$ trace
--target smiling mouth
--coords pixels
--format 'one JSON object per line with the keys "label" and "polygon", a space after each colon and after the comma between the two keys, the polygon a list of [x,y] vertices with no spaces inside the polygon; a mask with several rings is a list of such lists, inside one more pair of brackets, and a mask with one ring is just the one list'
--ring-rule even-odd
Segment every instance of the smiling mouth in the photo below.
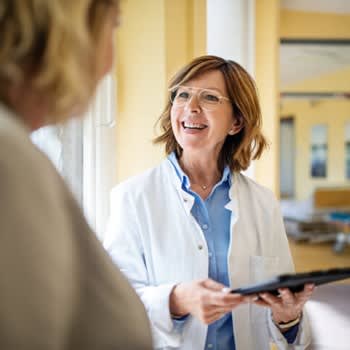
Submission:
{"label": "smiling mouth", "polygon": [[207,126],[207,125],[197,123],[193,123],[183,122],[181,123],[184,129],[198,130],[202,130],[208,127]]}

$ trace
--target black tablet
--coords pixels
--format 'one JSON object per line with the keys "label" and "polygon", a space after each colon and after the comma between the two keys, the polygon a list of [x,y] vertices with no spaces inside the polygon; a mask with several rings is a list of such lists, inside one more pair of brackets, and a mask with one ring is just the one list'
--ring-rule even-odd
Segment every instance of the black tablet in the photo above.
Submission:
{"label": "black tablet", "polygon": [[269,280],[244,287],[231,290],[231,293],[238,293],[244,295],[258,294],[259,293],[268,292],[275,295],[279,295],[278,288],[289,288],[293,292],[299,292],[303,290],[305,284],[312,283],[316,285],[319,285],[350,278],[350,268],[335,268],[333,269],[313,271],[305,273],[287,274],[280,275]]}

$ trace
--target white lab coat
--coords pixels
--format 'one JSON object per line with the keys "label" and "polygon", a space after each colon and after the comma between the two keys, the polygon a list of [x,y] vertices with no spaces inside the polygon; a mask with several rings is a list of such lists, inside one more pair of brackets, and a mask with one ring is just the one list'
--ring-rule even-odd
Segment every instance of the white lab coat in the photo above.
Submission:
{"label": "white lab coat", "polygon": [[[189,350],[204,349],[207,330],[207,326],[194,317],[189,317],[181,332],[175,329],[169,311],[169,295],[174,285],[180,282],[208,278],[208,250],[203,232],[191,214],[194,198],[181,189],[181,182],[169,160],[164,160],[159,166],[128,180],[114,188],[111,195],[111,215],[106,234],[104,244],[115,262],[126,275],[144,303],[152,324],[155,349],[176,349]],[[231,287],[235,288],[279,274],[293,272],[294,269],[283,225],[278,203],[271,192],[239,173],[235,173],[229,195],[231,200],[225,207],[232,211],[231,220],[231,238],[228,261]],[[305,349],[310,342],[310,334],[305,313],[301,322],[295,345],[288,345],[283,336],[271,320],[269,309],[250,304],[237,307],[233,312],[234,335],[237,350],[270,350],[270,342],[274,342],[281,349]]]}

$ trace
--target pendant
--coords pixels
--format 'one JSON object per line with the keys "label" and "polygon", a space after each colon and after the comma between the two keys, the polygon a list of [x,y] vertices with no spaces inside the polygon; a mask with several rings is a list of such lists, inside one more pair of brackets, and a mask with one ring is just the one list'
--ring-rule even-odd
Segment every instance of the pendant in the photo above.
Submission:
{"label": "pendant", "polygon": [[205,189],[206,191],[207,187],[206,185],[202,185],[201,187],[204,191]]}

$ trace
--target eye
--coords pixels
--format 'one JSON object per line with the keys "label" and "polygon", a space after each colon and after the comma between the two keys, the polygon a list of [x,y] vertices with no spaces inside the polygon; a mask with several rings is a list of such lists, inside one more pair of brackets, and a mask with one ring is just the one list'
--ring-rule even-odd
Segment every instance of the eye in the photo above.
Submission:
{"label": "eye", "polygon": [[216,95],[210,92],[203,92],[203,99],[208,102],[217,103],[220,101],[219,97]]}
{"label": "eye", "polygon": [[190,96],[189,92],[185,91],[179,91],[176,96],[177,100],[178,99],[186,100],[190,98]]}

